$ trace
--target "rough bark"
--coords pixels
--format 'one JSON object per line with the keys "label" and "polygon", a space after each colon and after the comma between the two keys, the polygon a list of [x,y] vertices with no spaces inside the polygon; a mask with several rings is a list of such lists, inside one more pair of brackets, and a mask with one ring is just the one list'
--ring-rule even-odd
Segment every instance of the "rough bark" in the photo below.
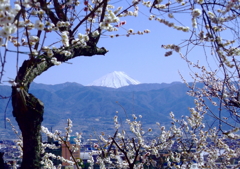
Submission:
{"label": "rough bark", "polygon": [[[14,107],[13,113],[15,116],[22,134],[23,140],[23,159],[21,167],[23,169],[40,169],[41,153],[41,134],[40,136],[41,123],[43,120],[43,110],[44,108],[43,103],[32,95],[31,94],[27,94],[24,96],[21,95],[17,88],[13,88],[12,91],[12,95],[14,96],[12,100],[13,103],[15,108]],[[22,97],[25,97],[26,101],[26,103],[25,104],[22,100],[21,102]]]}
{"label": "rough bark", "polygon": [[[21,167],[23,169],[40,169],[41,165],[40,163],[41,157],[41,135],[40,131],[41,127],[41,124],[43,120],[44,106],[42,102],[31,94],[29,92],[29,87],[31,83],[36,77],[40,75],[54,65],[51,61],[51,58],[49,58],[44,54],[36,57],[31,57],[29,60],[25,60],[20,68],[17,76],[15,80],[17,84],[16,86],[12,86],[12,97],[13,115],[16,119],[22,133],[23,139],[23,159]],[[77,46],[66,49],[64,50],[68,50],[73,54],[70,56],[66,56],[58,53],[54,53],[54,57],[56,57],[58,61],[64,62],[75,57],[82,56],[105,55],[108,51],[104,48],[97,48],[95,42],[94,44],[94,39],[91,39],[92,43],[86,47],[82,48]]]}

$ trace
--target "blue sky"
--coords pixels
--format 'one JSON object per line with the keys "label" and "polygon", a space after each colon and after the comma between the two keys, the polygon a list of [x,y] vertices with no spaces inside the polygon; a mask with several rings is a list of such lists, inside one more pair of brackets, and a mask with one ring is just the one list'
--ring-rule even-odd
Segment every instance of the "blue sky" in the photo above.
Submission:
{"label": "blue sky", "polygon": [[[98,46],[100,47],[104,47],[110,51],[104,56],[82,57],[76,58],[70,61],[73,64],[64,64],[57,66],[53,68],[36,79],[35,82],[42,83],[48,83],[50,84],[66,82],[67,81],[80,83],[85,85],[90,83],[100,77],[108,73],[115,71],[123,71],[127,74],[133,78],[138,80],[143,83],[158,83],[167,82],[167,83],[180,80],[178,73],[178,70],[180,70],[188,72],[187,65],[177,54],[167,58],[165,56],[164,58],[165,50],[161,48],[161,44],[163,44],[165,39],[172,37],[167,34],[168,29],[165,29],[166,32],[157,30],[158,28],[150,29],[146,24],[146,28],[148,28],[151,30],[151,34],[140,35],[136,35],[128,37],[108,38],[101,39],[101,40]],[[156,23],[155,25],[161,29],[162,25]],[[55,79],[50,79],[46,82],[49,76]],[[149,21],[146,19],[145,23]]]}
{"label": "blue sky", "polygon": [[[182,81],[177,71],[180,71],[187,81],[193,81],[189,75],[190,71],[185,61],[181,59],[179,55],[175,53],[169,57],[164,56],[166,50],[160,47],[163,44],[178,44],[189,37],[189,33],[178,31],[168,27],[156,21],[149,21],[147,16],[140,13],[138,18],[133,17],[123,18],[127,23],[121,31],[121,32],[125,32],[124,28],[127,30],[130,28],[134,29],[134,32],[141,31],[148,29],[152,32],[144,35],[135,35],[128,37],[123,36],[115,38],[103,37],[98,45],[100,47],[105,47],[109,52],[104,56],[80,57],[70,60],[71,64],[64,63],[59,66],[53,67],[34,80],[36,83],[53,84],[57,84],[67,82],[75,82],[86,85],[106,74],[115,71],[123,71],[131,77],[143,83],[170,83],[174,81]],[[15,78],[16,74],[15,64],[16,60],[15,53],[11,56],[8,56],[6,71],[3,81],[9,78]],[[201,59],[202,51],[198,49],[190,53],[189,57],[196,61],[197,59]],[[139,10],[147,14],[147,10]],[[189,21],[187,26],[191,27],[191,23]],[[51,39],[57,38],[52,35]],[[23,61],[25,56],[21,56]]]}

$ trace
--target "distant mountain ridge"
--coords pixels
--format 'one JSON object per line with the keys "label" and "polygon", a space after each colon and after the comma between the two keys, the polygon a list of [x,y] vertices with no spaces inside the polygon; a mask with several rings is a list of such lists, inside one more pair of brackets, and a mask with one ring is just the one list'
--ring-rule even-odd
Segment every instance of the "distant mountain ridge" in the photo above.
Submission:
{"label": "distant mountain ridge", "polygon": [[121,71],[115,71],[113,72],[108,74],[94,81],[90,84],[87,86],[101,86],[106,87],[119,88],[125,86],[131,85],[135,85],[140,84],[140,82],[130,77],[125,73]]}
{"label": "distant mountain ridge", "polygon": [[[43,125],[49,127],[53,127],[53,129],[63,129],[66,125],[66,119],[71,118],[74,124],[75,129],[80,130],[84,133],[92,131],[93,129],[97,131],[104,128],[108,131],[115,130],[113,126],[113,117],[118,110],[119,119],[131,118],[131,114],[142,115],[143,117],[143,121],[145,125],[155,124],[157,121],[164,125],[170,125],[170,119],[169,114],[172,110],[177,118],[181,118],[182,115],[189,115],[188,107],[194,107],[194,98],[187,95],[186,93],[188,89],[185,84],[179,82],[175,82],[170,84],[163,83],[161,84],[142,84],[125,86],[120,88],[113,88],[94,86],[84,86],[77,83],[66,83],[55,85],[49,85],[32,83],[30,87],[30,92],[40,99],[44,103],[45,109]],[[2,85],[0,87],[0,94],[3,96],[11,96],[11,87]],[[5,110],[8,100],[3,98],[0,102],[0,117],[3,119]],[[4,126],[4,121],[5,120],[0,120],[0,137],[4,137],[12,131],[6,132],[2,126]],[[6,111],[7,117],[13,120],[12,113],[11,100]],[[1,136],[1,133],[5,133],[6,134]]]}

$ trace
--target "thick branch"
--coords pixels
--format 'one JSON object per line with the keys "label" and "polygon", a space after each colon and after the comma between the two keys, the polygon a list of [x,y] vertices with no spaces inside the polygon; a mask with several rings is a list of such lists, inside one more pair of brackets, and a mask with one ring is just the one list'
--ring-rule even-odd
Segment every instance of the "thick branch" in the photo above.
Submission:
{"label": "thick branch", "polygon": [[[50,58],[46,57],[46,54],[43,54],[35,58],[29,60],[25,60],[21,68],[20,69],[18,74],[15,80],[18,84],[19,86],[17,87],[22,87],[27,91],[28,91],[29,85],[37,76],[41,74],[45,71],[49,69],[51,67],[55,65],[52,63]],[[69,60],[70,59],[80,56],[86,56],[101,55],[105,55],[108,51],[104,48],[99,48],[95,46],[88,46],[84,47],[74,46],[76,47],[71,47],[63,49],[70,51],[72,54],[69,56],[65,56],[64,54],[54,53],[54,57],[56,57],[58,61],[65,62]],[[45,58],[45,60],[41,59]]]}
{"label": "thick branch", "polygon": [[[40,75],[54,65],[49,57],[44,53],[42,55],[30,58],[29,60],[25,60],[19,70],[15,82],[17,82],[17,86],[12,86],[12,96],[13,116],[15,117],[22,132],[23,138],[23,160],[22,164],[21,169],[40,169],[41,167],[40,161],[41,157],[40,151],[41,149],[41,135],[40,130],[43,119],[44,107],[43,103],[38,99],[28,92],[29,87],[32,81],[39,75]],[[64,54],[54,53],[54,57],[56,57],[58,61],[64,62],[75,57],[82,56],[104,55],[108,51],[104,48],[98,48],[96,45],[86,46],[87,47],[74,46],[67,48],[63,49],[71,52],[71,56],[65,56]]]}

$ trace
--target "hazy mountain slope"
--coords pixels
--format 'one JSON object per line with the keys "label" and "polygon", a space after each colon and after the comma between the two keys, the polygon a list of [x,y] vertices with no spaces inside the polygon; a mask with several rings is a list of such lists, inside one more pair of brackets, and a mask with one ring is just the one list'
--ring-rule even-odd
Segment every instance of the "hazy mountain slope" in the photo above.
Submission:
{"label": "hazy mountain slope", "polygon": [[[118,110],[119,112],[120,119],[131,118],[131,114],[142,115],[144,124],[151,124],[158,121],[165,125],[169,125],[170,123],[169,113],[173,111],[178,119],[183,115],[189,115],[188,107],[194,107],[193,98],[186,95],[187,88],[185,84],[177,82],[169,84],[146,84],[132,85],[116,89],[103,87],[91,86],[84,86],[74,83],[67,83],[56,85],[32,84],[30,91],[32,93],[41,100],[42,100],[45,106],[45,111],[43,125],[48,127],[52,127],[55,129],[63,129],[66,124],[66,119],[72,119],[77,130],[78,128],[85,132],[90,131],[91,128],[95,128],[95,131],[106,127],[109,131],[114,130],[113,123],[113,117]],[[1,99],[0,104],[0,116],[1,117],[0,125],[4,127],[4,110],[6,106],[7,100]],[[11,92],[11,86],[0,86],[0,93],[4,96],[10,96]],[[13,118],[11,112],[11,102],[7,111],[7,116]],[[0,134],[4,131],[1,129]]]}
{"label": "hazy mountain slope", "polygon": [[[107,117],[111,119],[117,109],[121,114],[125,114],[122,109],[121,106],[125,109],[127,114],[131,115],[132,113],[144,115],[146,120],[149,122],[161,116],[165,119],[168,119],[168,115],[170,111],[175,111],[174,106],[179,113],[184,114],[188,113],[187,107],[176,107],[177,102],[182,102],[184,103],[183,99],[189,102],[185,104],[189,104],[190,98],[185,94],[187,89],[184,84],[176,84],[176,86],[172,88],[170,87],[157,90],[145,91],[139,91],[135,92],[112,90],[105,90],[101,88],[87,86],[89,87],[66,87],[56,91],[57,92],[48,92],[40,90],[31,90],[39,99],[44,101],[45,107],[46,112],[55,112],[59,117],[64,118],[68,118],[67,116],[71,115],[71,117],[75,118],[90,117],[88,118]],[[120,107],[116,102],[116,101],[121,105]],[[46,115],[46,119],[49,117]]]}
{"label": "hazy mountain slope", "polygon": [[124,87],[118,88],[116,89],[119,91],[126,91],[130,92],[137,91],[145,91],[156,90],[164,88],[169,87],[178,83],[181,84],[180,82],[174,82],[170,84],[164,83],[158,84],[160,83],[144,83],[136,85],[122,86]]}
{"label": "hazy mountain slope", "polygon": [[61,88],[70,87],[83,87],[83,85],[76,83],[72,83],[68,82],[60,84],[53,85],[49,85],[38,83],[33,83],[35,82],[31,83],[30,90],[39,89],[43,89],[47,91],[53,92],[59,90],[63,89]]}

